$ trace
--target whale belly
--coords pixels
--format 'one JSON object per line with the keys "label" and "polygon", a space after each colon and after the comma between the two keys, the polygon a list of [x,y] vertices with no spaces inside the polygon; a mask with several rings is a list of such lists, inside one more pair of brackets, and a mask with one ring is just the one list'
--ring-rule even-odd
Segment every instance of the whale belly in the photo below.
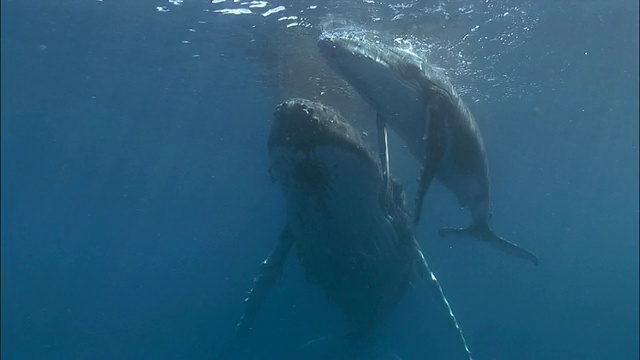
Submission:
{"label": "whale belly", "polygon": [[346,152],[331,146],[319,146],[308,153],[282,148],[272,150],[272,172],[282,188],[286,200],[288,223],[294,237],[300,260],[307,276],[322,287],[330,298],[335,302],[360,325],[371,326],[398,302],[408,286],[410,279],[406,264],[410,263],[403,248],[399,246],[399,237],[381,205],[379,195],[382,188],[382,179],[380,171],[360,161],[355,154]]}

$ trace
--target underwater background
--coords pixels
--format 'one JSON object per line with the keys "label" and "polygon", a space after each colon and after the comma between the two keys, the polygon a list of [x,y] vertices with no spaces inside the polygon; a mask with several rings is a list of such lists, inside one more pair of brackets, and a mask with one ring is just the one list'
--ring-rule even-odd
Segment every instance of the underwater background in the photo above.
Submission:
{"label": "underwater background", "polygon": [[[234,339],[234,326],[242,314],[244,297],[286,220],[282,193],[269,177],[266,140],[276,105],[291,96],[302,96],[335,106],[365,132],[372,113],[349,88],[325,67],[314,45],[322,31],[366,31],[419,52],[446,72],[475,116],[483,135],[490,166],[495,231],[538,254],[539,266],[512,259],[478,242],[438,238],[439,227],[467,225],[469,217],[439,183],[431,187],[416,235],[453,308],[476,359],[638,359],[639,206],[638,201],[638,0],[492,1],[243,1],[1,0],[1,358],[10,359],[284,359],[307,341],[342,331],[347,321],[316,285],[307,282],[295,256],[290,258],[280,281],[269,296],[250,338]],[[403,359],[450,359],[452,339],[424,285],[410,292],[379,330],[378,337]],[[418,166],[392,136],[392,165],[412,195]]]}

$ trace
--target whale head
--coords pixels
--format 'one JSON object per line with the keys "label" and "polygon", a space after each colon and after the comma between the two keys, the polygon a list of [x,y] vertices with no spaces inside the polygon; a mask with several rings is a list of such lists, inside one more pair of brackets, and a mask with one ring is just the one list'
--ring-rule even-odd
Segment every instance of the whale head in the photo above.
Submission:
{"label": "whale head", "polygon": [[277,107],[268,142],[271,175],[283,192],[287,210],[287,224],[295,239],[299,257],[308,277],[321,285],[329,297],[339,305],[361,327],[373,326],[398,303],[415,273],[415,262],[412,225],[404,207],[401,185],[393,181],[391,197],[386,193],[381,168],[376,156],[365,146],[358,132],[342,119],[336,111],[324,105],[304,99],[291,99]]}
{"label": "whale head", "polygon": [[[347,124],[337,112],[331,108],[310,100],[293,98],[278,106],[274,114],[274,120],[268,140],[268,149],[271,160],[271,173],[274,180],[289,187],[289,189],[304,189],[315,191],[318,195],[329,186],[332,180],[330,168],[335,168],[339,164],[347,167],[352,177],[375,188],[381,175],[381,170],[376,158],[364,143],[360,135],[354,128]],[[374,193],[380,189],[363,189],[362,193]]]}
{"label": "whale head", "polygon": [[[379,42],[366,40],[365,38],[346,35],[342,36],[324,36],[319,39],[318,44],[321,53],[331,68],[353,87],[360,96],[380,113],[386,115],[398,114],[398,110],[402,109],[401,113],[406,117],[421,113],[424,108],[422,82],[424,67],[424,63],[420,57],[411,51],[395,47],[390,47]],[[394,119],[385,119],[390,122]]]}
{"label": "whale head", "polygon": [[[280,184],[289,205],[294,206],[309,202],[324,206],[316,210],[330,212],[336,223],[341,224],[344,217],[336,215],[346,210],[359,212],[362,219],[383,218],[380,202],[380,195],[383,190],[382,173],[378,160],[365,144],[359,133],[352,127],[333,109],[316,102],[304,99],[291,99],[283,103],[276,109],[268,143],[270,162],[270,172],[274,180]],[[305,216],[311,208],[305,204]],[[352,229],[355,225],[348,226],[345,222],[345,227]]]}
{"label": "whale head", "polygon": [[318,44],[320,52],[330,67],[348,83],[406,143],[412,153],[418,158],[424,157],[423,142],[426,127],[430,119],[430,110],[452,102],[451,96],[456,96],[452,86],[443,73],[425,61],[415,53],[409,50],[350,35],[329,35],[320,37]]}

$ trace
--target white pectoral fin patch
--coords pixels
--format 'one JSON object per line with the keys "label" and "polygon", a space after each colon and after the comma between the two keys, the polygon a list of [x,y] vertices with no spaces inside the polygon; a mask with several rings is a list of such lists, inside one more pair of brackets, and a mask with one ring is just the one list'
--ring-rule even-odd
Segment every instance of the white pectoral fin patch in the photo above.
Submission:
{"label": "white pectoral fin patch", "polygon": [[236,333],[241,336],[245,335],[250,332],[259,310],[273,286],[282,273],[282,269],[286,260],[288,254],[294,242],[294,238],[288,225],[286,225],[279,236],[275,246],[268,257],[262,263],[258,274],[255,278],[252,288],[250,289],[244,302],[245,310],[243,315],[236,326]]}
{"label": "white pectoral fin patch", "polygon": [[467,343],[466,338],[458,322],[450,304],[446,296],[445,295],[440,283],[425,259],[421,251],[419,251],[427,283],[430,289],[433,293],[442,310],[444,311],[456,332],[460,341],[461,349],[468,359],[472,360],[472,355]]}
{"label": "white pectoral fin patch", "polygon": [[388,142],[387,127],[385,122],[378,113],[376,119],[377,129],[378,143],[378,147],[380,162],[382,167],[383,175],[383,189],[384,195],[390,194],[390,160]]}

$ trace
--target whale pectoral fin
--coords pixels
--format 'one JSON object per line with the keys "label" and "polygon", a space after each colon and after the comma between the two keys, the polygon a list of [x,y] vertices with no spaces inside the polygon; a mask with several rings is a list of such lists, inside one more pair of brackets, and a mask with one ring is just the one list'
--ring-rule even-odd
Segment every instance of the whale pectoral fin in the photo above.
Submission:
{"label": "whale pectoral fin", "polygon": [[378,147],[380,162],[382,167],[383,175],[383,186],[384,196],[390,193],[390,171],[388,141],[387,128],[386,123],[381,117],[378,113],[376,118],[377,132]]}
{"label": "whale pectoral fin", "polygon": [[472,360],[472,355],[463,332],[455,316],[451,306],[438,280],[428,264],[421,250],[416,247],[417,250],[418,262],[421,266],[421,274],[425,279],[429,288],[432,292],[441,310],[446,314],[460,341],[461,349],[469,360]]}
{"label": "whale pectoral fin", "polygon": [[279,236],[276,244],[267,258],[261,263],[258,275],[254,279],[253,285],[244,301],[244,314],[241,318],[236,327],[236,334],[241,336],[246,335],[250,331],[259,309],[264,302],[268,294],[275,283],[282,273],[282,270],[288,254],[294,242],[294,238],[287,224],[284,228]]}
{"label": "whale pectoral fin", "polygon": [[486,226],[480,226],[472,225],[466,228],[443,228],[439,230],[439,234],[441,237],[452,236],[471,236],[488,243],[492,246],[511,256],[521,258],[529,261],[536,265],[539,263],[538,257],[530,251],[499,236]]}
{"label": "whale pectoral fin", "polygon": [[419,178],[416,199],[414,203],[414,224],[417,224],[421,216],[423,202],[429,187],[443,158],[446,146],[445,119],[438,118],[433,111],[431,113],[429,125],[425,135],[426,139],[425,143],[426,147],[425,156]]}

